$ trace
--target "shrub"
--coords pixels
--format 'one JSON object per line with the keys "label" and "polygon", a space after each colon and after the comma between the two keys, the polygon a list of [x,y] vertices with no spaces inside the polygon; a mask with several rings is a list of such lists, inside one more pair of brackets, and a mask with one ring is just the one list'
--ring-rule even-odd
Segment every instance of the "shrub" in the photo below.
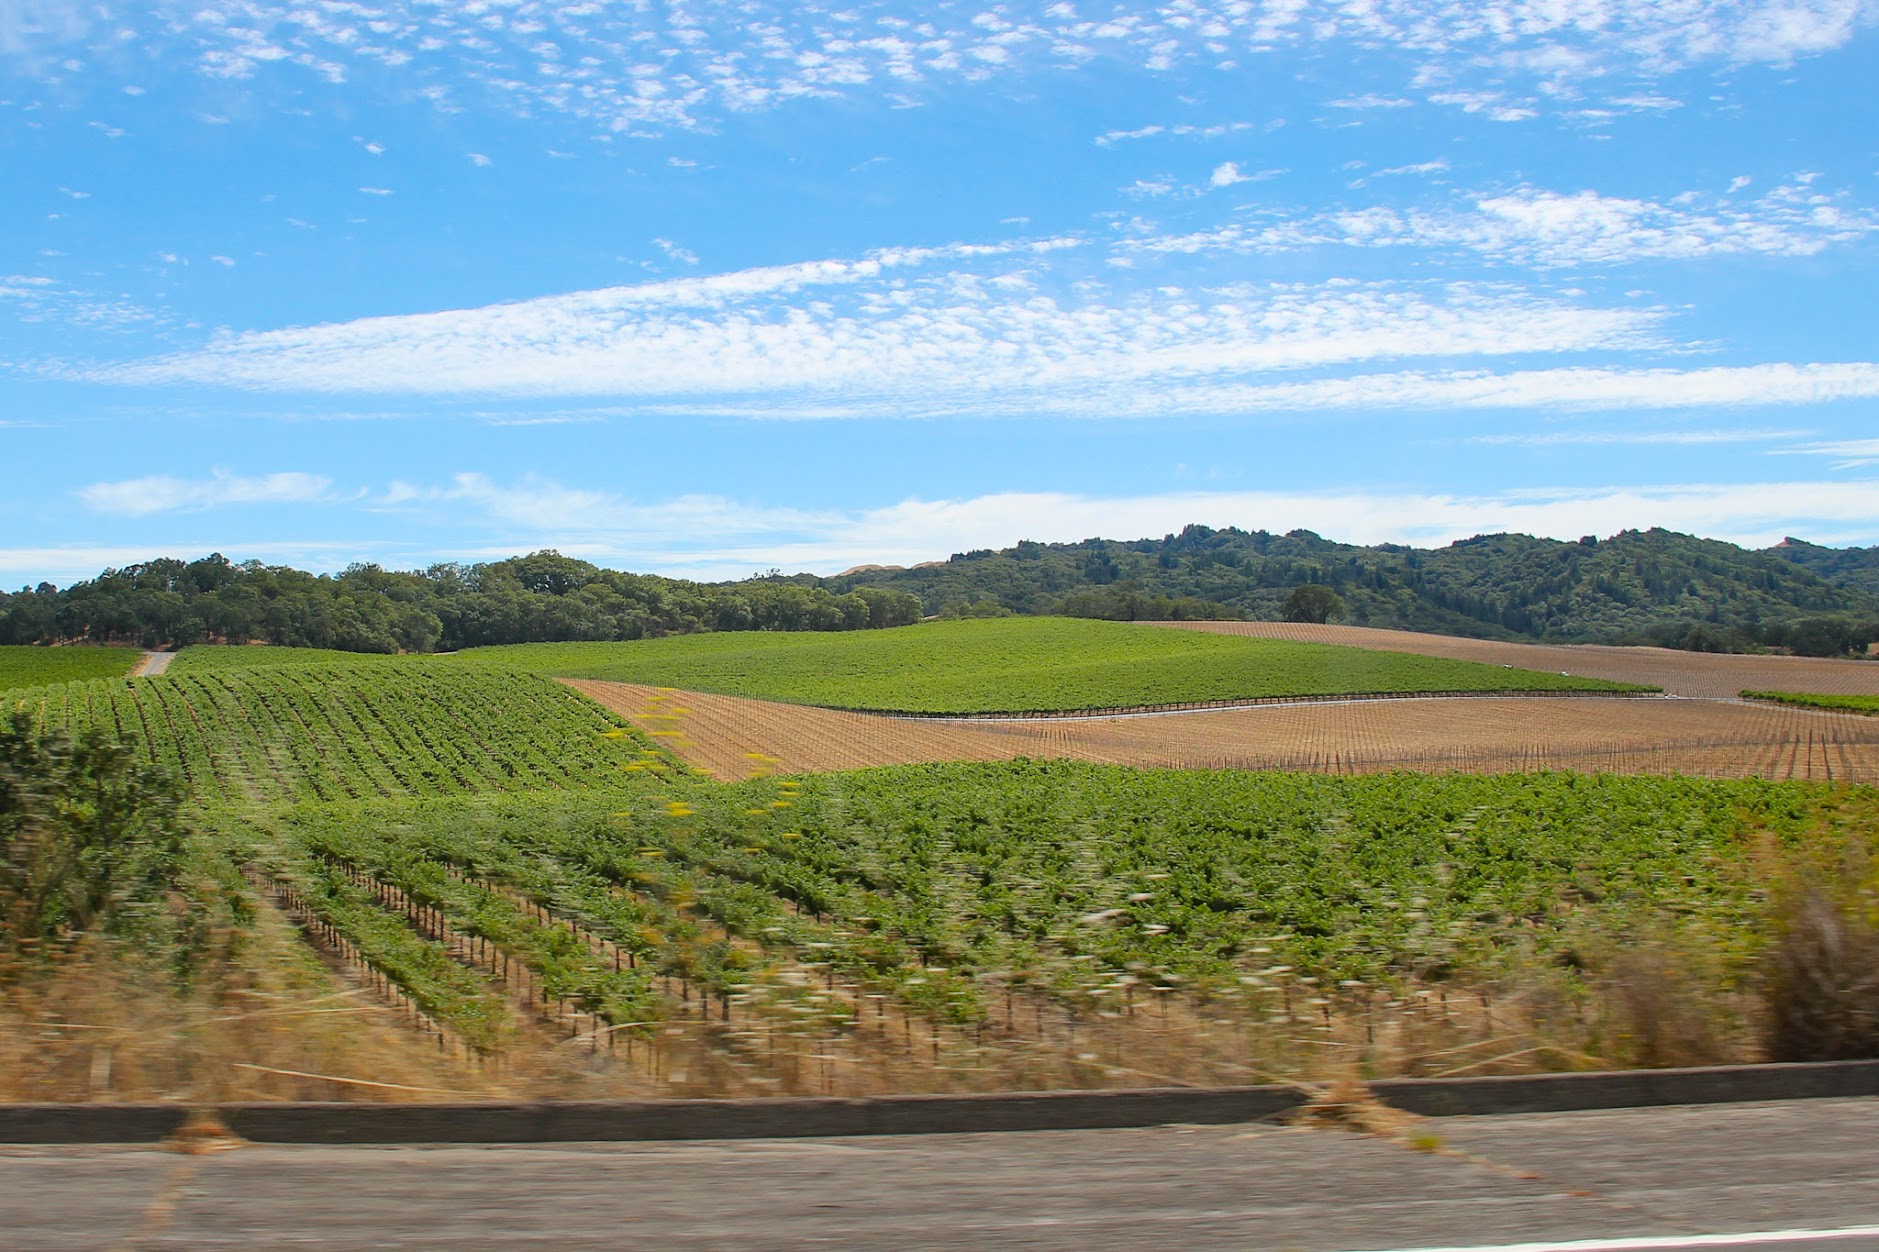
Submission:
{"label": "shrub", "polygon": [[1817,884],[1797,892],[1787,905],[1768,959],[1768,1054],[1776,1061],[1814,1061],[1879,1058],[1879,926],[1874,925],[1870,895],[1856,891],[1838,899]]}

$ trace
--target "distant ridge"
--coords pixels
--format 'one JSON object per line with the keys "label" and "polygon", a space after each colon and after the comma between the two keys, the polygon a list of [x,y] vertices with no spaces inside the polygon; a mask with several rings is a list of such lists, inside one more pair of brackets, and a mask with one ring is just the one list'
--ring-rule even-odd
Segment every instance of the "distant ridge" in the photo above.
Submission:
{"label": "distant ridge", "polygon": [[425,652],[515,642],[630,639],[705,631],[870,629],[907,624],[935,614],[1044,614],[1121,619],[1279,618],[1286,599],[1302,585],[1328,586],[1341,599],[1349,624],[1514,640],[1644,643],[1706,651],[1786,650],[1821,656],[1863,653],[1879,636],[1879,548],[1834,549],[1791,538],[1763,551],[1657,529],[1566,542],[1514,534],[1480,535],[1439,548],[1343,544],[1302,529],[1283,534],[1193,525],[1159,538],[1047,544],[1030,541],[907,566],[863,562],[835,576],[770,574],[716,585],[610,570],[548,550],[495,562],[396,571],[361,564],[329,576],[222,557],[156,560],[111,571],[61,590],[48,584],[0,596],[0,644],[119,642],[154,647],[213,641],[250,641],[371,652]]}
{"label": "distant ridge", "polygon": [[[948,561],[902,569],[859,570],[811,582],[835,592],[870,585],[912,592],[929,614],[991,604],[1016,613],[1064,612],[1124,618],[1169,615],[1153,607],[1183,600],[1212,603],[1244,618],[1277,619],[1286,597],[1301,584],[1329,585],[1344,600],[1350,623],[1479,637],[1567,642],[1634,642],[1712,650],[1742,650],[1765,646],[1828,654],[1862,650],[1879,632],[1879,548],[1830,549],[1795,539],[1762,551],[1660,529],[1622,531],[1606,539],[1554,540],[1516,534],[1480,535],[1438,548],[1342,544],[1305,529],[1282,534],[1192,525],[1159,538],[1048,544],[1026,541],[1008,548],[955,553]],[[1804,620],[1825,623],[1809,637],[1788,638]]]}

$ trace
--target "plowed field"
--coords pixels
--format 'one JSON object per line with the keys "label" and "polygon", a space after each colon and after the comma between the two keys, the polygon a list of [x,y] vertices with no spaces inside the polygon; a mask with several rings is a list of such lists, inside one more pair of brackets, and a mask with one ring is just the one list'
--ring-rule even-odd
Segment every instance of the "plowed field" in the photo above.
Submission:
{"label": "plowed field", "polygon": [[940,760],[993,760],[1027,756],[1158,767],[1305,769],[1363,773],[1394,769],[1491,773],[1544,769],[1879,782],[1879,719],[1773,706],[1703,701],[1534,697],[1405,699],[1303,704],[1077,720],[953,722],[899,719],[697,693],[671,693],[637,685],[568,679],[570,686],[650,731],[678,731],[664,740],[686,759],[729,781],[766,769],[788,774]]}
{"label": "plowed field", "polygon": [[1840,660],[1777,656],[1736,656],[1693,653],[1659,648],[1511,643],[1364,627],[1253,622],[1181,622],[1156,625],[1209,633],[1320,643],[1472,661],[1655,686],[1673,695],[1710,698],[1733,698],[1745,689],[1879,695],[1879,661]]}

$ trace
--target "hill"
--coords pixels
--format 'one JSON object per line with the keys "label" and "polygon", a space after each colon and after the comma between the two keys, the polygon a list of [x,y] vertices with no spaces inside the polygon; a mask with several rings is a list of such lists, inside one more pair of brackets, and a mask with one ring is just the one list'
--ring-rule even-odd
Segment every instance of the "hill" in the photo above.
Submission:
{"label": "hill", "polygon": [[[1184,616],[1180,606],[1211,601],[1245,618],[1275,620],[1286,597],[1302,584],[1329,585],[1343,598],[1352,624],[1480,637],[1568,642],[1640,642],[1718,650],[1787,645],[1790,627],[1808,618],[1842,618],[1852,635],[1879,633],[1879,594],[1823,574],[1793,552],[1749,551],[1732,544],[1656,529],[1567,542],[1510,534],[1476,536],[1439,549],[1343,544],[1302,529],[1285,534],[1190,526],[1175,535],[1131,541],[1093,539],[1071,544],[1020,543],[1008,549],[964,552],[934,567],[860,572],[813,583],[834,593],[876,586],[917,594],[930,614],[990,603],[1016,613],[1058,612],[1117,618]],[[1865,567],[1849,555],[1844,564],[1857,576]]]}
{"label": "hill", "polygon": [[1351,624],[1499,639],[1644,643],[1718,652],[1778,648],[1822,656],[1861,650],[1879,635],[1879,549],[1830,549],[1792,539],[1766,552],[1656,529],[1564,542],[1513,534],[1481,535],[1437,549],[1343,544],[1302,529],[1282,535],[1194,525],[1158,539],[1084,541],[976,550],[908,568],[863,564],[834,577],[766,575],[717,585],[609,570],[548,551],[495,562],[398,571],[357,564],[333,576],[212,556],[195,561],[163,559],[112,570],[64,589],[45,584],[0,596],[0,645],[81,642],[158,646],[251,641],[360,653],[429,652],[518,643],[635,640],[707,632],[853,631],[907,625],[925,615],[994,616],[1009,613],[1131,620],[1278,619],[1287,596],[1305,584],[1332,587],[1344,601]]}
{"label": "hill", "polygon": [[1767,552],[1807,569],[1827,580],[1879,597],[1879,547],[1835,549],[1788,537]]}

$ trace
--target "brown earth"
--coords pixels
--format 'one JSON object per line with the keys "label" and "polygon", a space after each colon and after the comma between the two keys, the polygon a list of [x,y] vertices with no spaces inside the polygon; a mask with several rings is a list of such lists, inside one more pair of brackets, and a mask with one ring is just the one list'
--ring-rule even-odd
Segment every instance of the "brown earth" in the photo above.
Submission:
{"label": "brown earth", "polygon": [[1082,719],[941,721],[891,718],[702,693],[678,693],[629,684],[568,679],[570,686],[657,734],[685,760],[729,781],[759,772],[798,773],[916,762],[1044,757],[1152,767],[1300,769],[1360,773],[1388,770],[1495,772],[1544,769],[1879,782],[1879,719],[1741,702],[1653,699],[1495,697],[1365,700]]}
{"label": "brown earth", "polygon": [[1673,695],[1707,698],[1733,698],[1744,690],[1772,690],[1840,694],[1879,695],[1879,661],[1824,659],[1782,656],[1704,654],[1657,648],[1513,643],[1364,627],[1257,622],[1178,622],[1153,625],[1202,632],[1342,645],[1367,649],[1411,653],[1655,686]]}

